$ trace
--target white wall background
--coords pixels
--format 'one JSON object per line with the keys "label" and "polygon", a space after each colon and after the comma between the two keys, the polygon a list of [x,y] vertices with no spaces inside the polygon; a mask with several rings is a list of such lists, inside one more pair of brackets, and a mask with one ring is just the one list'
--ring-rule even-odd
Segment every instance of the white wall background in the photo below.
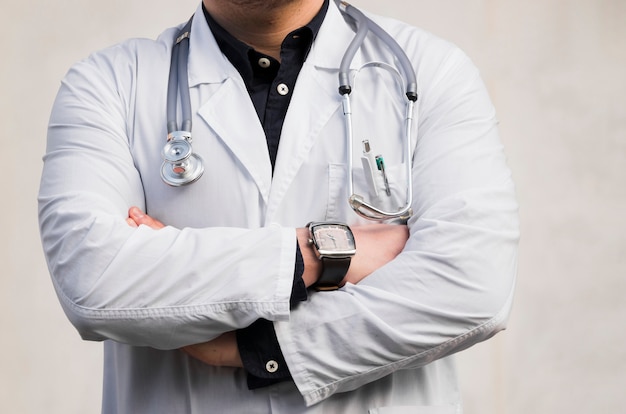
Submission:
{"label": "white wall background", "polygon": [[[508,331],[458,356],[467,414],[626,413],[626,246],[626,1],[622,0],[410,0],[355,0],[353,4],[420,25],[460,45],[481,69],[499,113],[502,137],[517,184],[521,206],[522,238],[517,299]],[[0,0],[0,71],[0,123],[3,127],[0,161],[4,166],[1,183],[0,294],[0,413],[94,413],[100,411],[101,344],[82,342],[64,317],[54,295],[41,251],[36,221],[36,198],[49,111],[61,78],[70,65],[90,52],[131,36],[154,37],[164,28],[186,20],[200,0],[113,0],[97,2],[58,0],[51,2]]]}

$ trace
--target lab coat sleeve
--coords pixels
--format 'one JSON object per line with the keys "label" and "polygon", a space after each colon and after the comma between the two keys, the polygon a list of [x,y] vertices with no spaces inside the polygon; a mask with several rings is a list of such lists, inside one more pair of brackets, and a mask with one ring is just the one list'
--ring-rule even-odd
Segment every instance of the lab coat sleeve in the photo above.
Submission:
{"label": "lab coat sleeve", "polygon": [[517,206],[511,177],[498,136],[495,112],[477,70],[463,53],[452,48],[440,61],[420,70],[419,131],[412,170],[414,185],[413,215],[409,222],[410,237],[402,253],[395,259],[356,285],[347,285],[338,291],[316,293],[292,313],[290,321],[275,321],[277,336],[295,382],[309,406],[337,393],[350,391],[398,370],[416,368],[471,346],[490,337],[505,327],[511,305],[516,271],[518,232]]}
{"label": "lab coat sleeve", "polygon": [[85,340],[109,339],[133,345],[169,349],[209,340],[224,332],[246,327],[259,318],[275,320],[288,318],[290,294],[293,280],[296,237],[294,229],[275,226],[251,230],[239,228],[166,228],[157,231],[144,226],[132,229],[125,221],[130,205],[145,207],[142,183],[129,146],[130,116],[133,104],[134,72],[132,53],[129,47],[119,46],[93,56],[73,67],[62,82],[51,116],[39,196],[39,216],[42,242],[55,289],[65,312]]}

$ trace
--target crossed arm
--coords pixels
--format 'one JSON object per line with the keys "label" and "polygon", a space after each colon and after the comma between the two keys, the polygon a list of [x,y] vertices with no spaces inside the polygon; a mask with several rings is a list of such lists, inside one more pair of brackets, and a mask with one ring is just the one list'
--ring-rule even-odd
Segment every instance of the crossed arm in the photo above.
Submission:
{"label": "crossed arm", "polygon": [[[402,251],[408,238],[408,227],[401,225],[395,225],[380,224],[376,225],[352,227],[358,249],[343,283],[356,284],[380,267],[392,260]],[[209,365],[220,366],[243,367],[238,349],[235,331],[230,331],[210,341],[183,347],[182,350],[191,356]],[[319,278],[321,271],[320,263],[308,241],[308,230],[304,228],[297,228],[297,235],[298,242],[304,261],[304,269],[303,278],[306,287],[313,285]],[[132,227],[143,225],[156,229],[160,229],[166,226],[162,222],[146,214],[137,207],[130,207],[126,222]]]}

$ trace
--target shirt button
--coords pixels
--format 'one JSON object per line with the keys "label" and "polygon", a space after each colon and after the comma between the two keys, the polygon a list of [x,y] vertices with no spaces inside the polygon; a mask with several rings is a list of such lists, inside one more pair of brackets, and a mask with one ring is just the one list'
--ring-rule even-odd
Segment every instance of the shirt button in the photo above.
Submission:
{"label": "shirt button", "polygon": [[289,89],[287,85],[283,83],[282,83],[277,86],[277,91],[280,95],[284,96],[288,94],[289,93]]}
{"label": "shirt button", "polygon": [[258,60],[258,65],[262,68],[269,68],[271,64],[270,60],[267,58],[263,57]]}
{"label": "shirt button", "polygon": [[266,363],[266,370],[270,373],[275,373],[278,369],[278,364],[276,361],[272,360],[271,360]]}

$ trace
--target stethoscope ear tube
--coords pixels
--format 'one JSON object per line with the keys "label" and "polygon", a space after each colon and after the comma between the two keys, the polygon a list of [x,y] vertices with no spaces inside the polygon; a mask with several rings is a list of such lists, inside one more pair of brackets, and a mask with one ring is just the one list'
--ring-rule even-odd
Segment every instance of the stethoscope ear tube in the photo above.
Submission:
{"label": "stethoscope ear tube", "polygon": [[410,60],[402,48],[391,35],[384,30],[376,23],[364,15],[361,11],[344,1],[337,2],[341,10],[356,22],[357,31],[354,38],[346,50],[341,62],[339,73],[339,90],[341,95],[352,92],[349,77],[350,65],[356,53],[361,46],[368,32],[371,31],[387,45],[398,60],[403,73],[407,81],[406,86],[406,95],[408,99],[415,102],[418,99],[416,75]]}
{"label": "stethoscope ear tube", "polygon": [[178,129],[178,124],[176,119],[176,115],[178,96],[178,64],[180,48],[175,44],[172,51],[171,56],[170,70],[169,72],[167,96],[167,130],[168,134]]}
{"label": "stethoscope ear tube", "polygon": [[178,73],[177,73],[179,89],[179,94],[181,98],[181,107],[182,117],[181,130],[186,131],[192,131],[192,121],[190,95],[189,91],[188,72],[189,40],[191,25],[191,21],[189,21],[187,30],[177,39],[179,46]]}
{"label": "stethoscope ear tube", "polygon": [[417,88],[417,84],[415,71],[410,60],[402,48],[393,37],[376,23],[370,19],[366,18],[368,28],[390,48],[398,60],[403,73],[407,80],[406,89],[406,95],[409,100],[414,102],[418,100]]}

